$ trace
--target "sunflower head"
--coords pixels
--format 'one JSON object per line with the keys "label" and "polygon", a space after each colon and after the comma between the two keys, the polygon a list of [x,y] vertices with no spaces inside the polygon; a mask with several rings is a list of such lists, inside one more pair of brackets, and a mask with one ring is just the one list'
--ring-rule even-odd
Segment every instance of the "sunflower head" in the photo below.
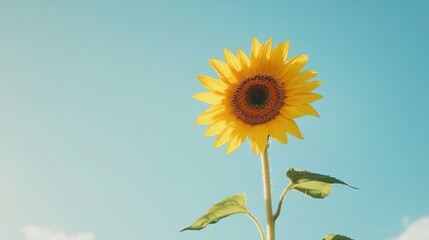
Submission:
{"label": "sunflower head", "polygon": [[282,143],[287,143],[287,133],[301,139],[303,138],[299,129],[294,119],[305,115],[318,116],[317,111],[309,104],[323,97],[311,91],[321,85],[322,81],[308,81],[318,74],[314,71],[309,70],[301,71],[309,58],[305,54],[287,60],[289,41],[284,42],[272,48],[272,40],[270,39],[265,43],[260,43],[255,37],[252,42],[250,58],[241,50],[234,54],[227,49],[223,50],[226,62],[214,59],[209,60],[211,66],[218,73],[218,79],[203,75],[198,76],[201,83],[209,92],[196,93],[193,97],[198,100],[213,105],[197,117],[196,124],[208,124],[205,136],[217,136],[213,146],[218,147],[228,143],[227,153],[234,151],[248,138],[254,153],[256,154],[265,152],[268,136]]}

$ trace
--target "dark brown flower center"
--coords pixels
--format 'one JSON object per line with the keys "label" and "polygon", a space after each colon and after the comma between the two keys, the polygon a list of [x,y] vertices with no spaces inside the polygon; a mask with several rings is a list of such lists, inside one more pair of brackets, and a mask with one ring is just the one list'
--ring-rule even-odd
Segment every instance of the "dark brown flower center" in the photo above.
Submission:
{"label": "dark brown flower center", "polygon": [[246,101],[248,106],[257,107],[262,107],[267,103],[269,95],[268,89],[266,86],[260,85],[254,85],[249,88],[246,93]]}
{"label": "dark brown flower center", "polygon": [[275,78],[269,75],[263,74],[257,74],[242,81],[236,88],[233,93],[232,102],[231,101],[233,112],[237,118],[248,124],[253,125],[263,124],[275,118],[279,114],[280,108],[284,105],[285,93],[281,83]]}

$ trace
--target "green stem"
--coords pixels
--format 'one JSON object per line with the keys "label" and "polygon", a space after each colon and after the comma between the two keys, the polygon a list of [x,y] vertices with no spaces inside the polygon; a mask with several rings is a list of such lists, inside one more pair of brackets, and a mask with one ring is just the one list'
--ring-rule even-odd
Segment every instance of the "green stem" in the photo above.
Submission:
{"label": "green stem", "polygon": [[269,142],[268,142],[266,147],[261,155],[263,178],[264,194],[266,210],[267,222],[267,239],[270,240],[274,240],[275,238],[275,228],[273,215],[272,208],[271,192],[270,179],[270,172],[269,165],[268,152]]}
{"label": "green stem", "polygon": [[277,209],[273,217],[274,217],[274,222],[277,219],[280,214],[282,203],[287,193],[291,188],[292,187],[292,183],[290,183],[285,189],[282,193],[280,199],[280,201],[279,201]]}
{"label": "green stem", "polygon": [[249,212],[245,213],[251,218],[256,225],[260,234],[261,238],[261,240],[265,240],[265,236],[262,228],[260,224],[256,218]]}

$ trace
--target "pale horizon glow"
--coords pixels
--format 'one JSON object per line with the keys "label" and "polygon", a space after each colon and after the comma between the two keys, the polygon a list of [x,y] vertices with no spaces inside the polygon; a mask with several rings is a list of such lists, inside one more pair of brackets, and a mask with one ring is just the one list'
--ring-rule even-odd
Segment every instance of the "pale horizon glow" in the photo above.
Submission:
{"label": "pale horizon glow", "polygon": [[68,235],[62,231],[55,230],[51,230],[47,228],[43,228],[35,225],[30,225],[23,228],[22,231],[26,240],[95,240],[93,234],[87,232]]}

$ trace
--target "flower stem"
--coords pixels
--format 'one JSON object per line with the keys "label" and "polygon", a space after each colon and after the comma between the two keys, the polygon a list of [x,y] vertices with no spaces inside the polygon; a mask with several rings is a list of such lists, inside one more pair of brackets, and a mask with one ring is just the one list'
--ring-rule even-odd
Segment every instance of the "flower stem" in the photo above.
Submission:
{"label": "flower stem", "polygon": [[263,178],[264,194],[266,210],[267,222],[267,240],[274,240],[275,238],[275,229],[273,213],[272,208],[271,191],[270,172],[269,165],[268,152],[269,142],[268,142],[266,147],[261,155]]}

